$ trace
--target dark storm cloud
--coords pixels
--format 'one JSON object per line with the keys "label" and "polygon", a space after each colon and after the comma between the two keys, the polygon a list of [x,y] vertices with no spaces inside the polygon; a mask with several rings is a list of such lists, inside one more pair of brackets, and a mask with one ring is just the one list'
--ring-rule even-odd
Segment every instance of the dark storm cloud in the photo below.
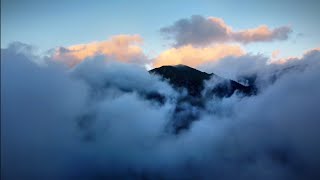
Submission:
{"label": "dark storm cloud", "polygon": [[[271,82],[255,96],[245,97],[236,95],[226,98],[205,98],[203,107],[187,104],[183,107],[199,114],[197,121],[191,124],[189,129],[180,134],[173,134],[165,130],[171,118],[181,95],[167,84],[138,66],[111,61],[97,57],[84,61],[71,69],[48,60],[46,66],[40,66],[23,53],[17,52],[16,46],[1,50],[2,83],[1,94],[2,113],[1,140],[1,177],[7,179],[173,179],[319,179],[320,155],[319,130],[319,121],[320,91],[319,50],[311,51],[301,58],[273,68],[261,63],[253,63],[249,71],[258,72],[262,69],[271,69],[256,74],[256,76],[271,76],[276,71],[286,70],[291,65],[304,68],[294,68],[278,77]],[[142,95],[149,92],[154,92],[164,95],[167,100],[161,105],[147,99]],[[244,64],[236,67],[250,67],[250,61],[243,57]],[[212,81],[207,87],[214,86],[216,81]],[[242,75],[242,71],[233,71],[238,75]],[[250,59],[262,59],[257,56]]]}
{"label": "dark storm cloud", "polygon": [[267,25],[262,25],[252,29],[241,30],[239,31],[235,31],[228,25],[222,19],[213,17],[206,18],[202,16],[198,15],[194,15],[187,19],[181,19],[177,21],[172,25],[167,27],[161,28],[162,33],[169,38],[173,38],[177,47],[185,45],[206,46],[213,43],[230,42],[240,42],[245,44],[249,43],[258,42],[266,42],[278,40],[284,40],[288,39],[289,35],[292,31],[291,27],[284,26],[273,29],[270,29]]}

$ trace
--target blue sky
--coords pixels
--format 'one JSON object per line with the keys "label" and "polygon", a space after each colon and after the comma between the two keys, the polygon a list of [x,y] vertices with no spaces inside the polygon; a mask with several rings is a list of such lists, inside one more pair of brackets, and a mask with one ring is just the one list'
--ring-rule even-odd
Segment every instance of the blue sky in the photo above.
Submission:
{"label": "blue sky", "polygon": [[105,40],[114,35],[121,34],[139,34],[144,40],[143,50],[152,57],[169,48],[169,41],[164,39],[159,32],[160,28],[171,25],[176,21],[182,18],[188,18],[193,15],[201,15],[205,17],[211,16],[222,18],[229,25],[236,30],[253,28],[258,26],[264,24],[271,28],[286,25],[290,26],[293,31],[289,39],[285,41],[252,43],[244,46],[247,52],[269,54],[276,49],[280,49],[283,56],[293,56],[300,55],[303,51],[320,46],[320,38],[319,33],[320,23],[319,19],[320,15],[319,8],[320,3],[315,0],[297,1],[298,0],[288,1],[278,1],[274,0],[266,1],[256,1],[252,0],[242,1],[217,1],[201,0],[195,1],[191,0],[187,1],[178,0],[148,1],[135,1],[125,0],[107,1],[59,0],[55,1],[51,0],[1,0],[1,47],[6,47],[10,42],[18,41],[33,45],[41,50],[45,50],[61,46],[67,47],[71,45]]}

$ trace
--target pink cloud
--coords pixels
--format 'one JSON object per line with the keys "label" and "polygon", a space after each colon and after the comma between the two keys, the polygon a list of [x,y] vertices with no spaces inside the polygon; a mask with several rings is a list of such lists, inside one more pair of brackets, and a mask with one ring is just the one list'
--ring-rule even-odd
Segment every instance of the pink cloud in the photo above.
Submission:
{"label": "pink cloud", "polygon": [[258,42],[263,42],[277,40],[284,40],[288,39],[288,36],[292,31],[290,27],[284,26],[273,29],[271,29],[266,25],[261,25],[259,27],[236,32],[232,32],[231,37],[234,41],[245,43]]}
{"label": "pink cloud", "polygon": [[133,63],[142,62],[146,60],[146,58],[141,47],[140,46],[143,40],[139,35],[116,35],[105,41],[100,41],[92,42],[85,44],[79,44],[70,46],[65,48],[61,47],[62,48],[57,49],[53,56],[53,60],[62,61],[66,63],[71,66],[75,65],[87,58],[96,56],[101,55],[111,57],[115,60],[123,62],[128,62]]}
{"label": "pink cloud", "polygon": [[[302,59],[304,57],[308,57],[314,55],[314,54],[319,55],[320,47],[316,47],[316,48],[309,49],[305,51],[304,52],[302,55],[298,56],[290,56],[282,58],[277,58],[279,59],[275,58],[271,60],[273,61],[270,61],[270,63],[279,64],[283,64],[287,63],[291,61],[296,61]],[[315,59],[319,59],[319,57],[317,58],[312,58]]]}
{"label": "pink cloud", "polygon": [[181,19],[177,21],[172,25],[167,27],[162,28],[160,31],[169,38],[173,38],[175,42],[176,47],[187,45],[200,46],[206,46],[214,43],[233,42],[239,42],[245,44],[255,42],[265,42],[279,40],[286,40],[292,31],[290,27],[286,26],[282,26],[274,29],[269,28],[267,25],[261,25],[255,28],[242,30],[238,31],[233,30],[231,26],[227,25],[221,18],[211,17],[206,18],[198,15],[195,15],[188,19]]}
{"label": "pink cloud", "polygon": [[272,58],[273,59],[277,58],[280,54],[280,50],[276,49],[278,50],[275,50],[273,51],[271,56]]}

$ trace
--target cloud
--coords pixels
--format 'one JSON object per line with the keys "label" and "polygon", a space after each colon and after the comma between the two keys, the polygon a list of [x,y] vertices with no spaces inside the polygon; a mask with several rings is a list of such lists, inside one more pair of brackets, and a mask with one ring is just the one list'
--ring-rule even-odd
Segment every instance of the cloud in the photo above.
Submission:
{"label": "cloud", "polygon": [[205,19],[204,17],[198,15],[194,15],[189,19],[182,19],[175,22],[172,26],[161,28],[161,32],[164,34],[174,38],[176,42],[175,46],[192,45],[201,46],[205,46],[210,44],[213,42],[224,42],[228,39],[228,35],[231,30],[230,27],[226,26],[222,19],[216,18]]}
{"label": "cloud", "polygon": [[[246,64],[234,66],[245,69],[238,73],[248,70],[257,72],[257,80],[261,80],[260,76],[274,76],[276,70],[282,74],[254,96],[245,97],[236,95],[220,99],[212,98],[200,99],[203,104],[201,108],[188,101],[185,102],[186,113],[196,111],[200,114],[187,130],[180,134],[173,134],[165,130],[171,121],[177,121],[173,116],[182,97],[165,82],[150,74],[138,65],[118,62],[106,62],[96,56],[69,69],[54,61],[42,67],[35,63],[32,57],[18,51],[16,46],[1,50],[1,164],[1,179],[165,179],[291,179],[319,179],[320,156],[319,129],[320,84],[318,83],[320,78],[320,51],[314,50],[295,60],[280,64],[253,63],[252,68],[249,63],[253,61],[244,57],[233,61]],[[155,92],[165,95],[167,102],[158,104],[147,98],[142,93]],[[255,56],[264,62],[263,57]]]}
{"label": "cloud", "polygon": [[[295,62],[296,61],[300,59],[301,57],[290,56],[288,57],[278,59],[274,59],[272,62],[272,63],[279,64],[284,64],[291,61]],[[313,56],[313,55],[317,56],[317,52],[320,51],[320,48],[319,47],[317,48],[310,49],[304,52],[303,55],[304,56]]]}
{"label": "cloud", "polygon": [[249,29],[232,33],[231,38],[234,41],[245,43],[258,42],[268,42],[276,40],[284,40],[288,39],[289,34],[292,32],[291,28],[286,26],[279,27],[272,30],[267,26],[266,25],[262,25],[258,27],[253,29]]}
{"label": "cloud", "polygon": [[[143,93],[158,92],[165,95],[173,95],[174,93],[173,89],[167,83],[160,81],[160,78],[156,76],[152,76],[142,67],[135,64],[119,63],[120,62],[110,60],[106,62],[104,58],[99,58],[95,57],[94,59],[88,59],[88,61],[84,61],[76,66],[72,70],[72,75],[73,75],[89,84],[91,88],[102,90],[107,89],[116,88],[122,91],[132,92],[134,91]],[[118,74],[122,71],[121,75]]]}
{"label": "cloud", "polygon": [[190,66],[195,67],[201,64],[211,61],[215,61],[228,56],[239,56],[244,54],[244,51],[240,46],[236,45],[228,45],[220,44],[202,48],[198,48],[191,46],[193,45],[188,45],[169,49],[161,53],[158,57],[154,59],[153,64],[154,67],[158,67],[164,65],[173,65],[182,64]]}
{"label": "cloud", "polygon": [[218,75],[231,79],[237,79],[238,76],[255,73],[267,66],[268,58],[261,55],[257,55],[246,54],[239,56],[235,56],[222,58],[216,61],[211,62],[211,61],[201,64],[197,67],[203,71],[212,73],[213,72]]}
{"label": "cloud", "polygon": [[280,50],[276,49],[278,50],[275,50],[273,51],[271,57],[273,58],[271,59],[276,59],[280,54],[281,53]]}
{"label": "cloud", "polygon": [[273,29],[270,29],[267,25],[262,25],[256,28],[243,30],[239,31],[235,31],[220,18],[212,17],[205,18],[205,17],[198,15],[194,15],[189,19],[181,19],[177,21],[172,25],[167,27],[161,28],[161,32],[169,38],[173,38],[175,41],[175,46],[177,47],[187,45],[201,46],[205,46],[209,45],[213,43],[234,42],[240,42],[245,44],[249,43],[258,42],[266,42],[278,40],[286,40],[292,31],[290,27],[284,26]]}
{"label": "cloud", "polygon": [[[31,179],[48,176],[49,173],[55,177],[47,177],[52,179],[63,172],[66,164],[71,163],[71,159],[65,157],[64,153],[72,149],[73,144],[72,134],[75,133],[74,124],[70,119],[76,118],[78,113],[82,112],[87,94],[85,85],[78,81],[74,81],[71,77],[65,75],[65,69],[59,65],[39,66],[31,57],[15,50],[22,48],[19,46],[11,46],[7,49],[1,49],[1,79],[2,77],[1,86],[1,104],[5,104],[1,106],[1,118],[2,122],[1,127],[1,164],[3,168],[1,174],[1,179],[19,179],[23,177],[27,179]],[[60,161],[61,158],[65,160]],[[39,170],[37,175],[37,169]]]}
{"label": "cloud", "polygon": [[[150,93],[157,93],[169,98],[175,95],[174,91],[166,82],[160,81],[159,77],[151,75],[144,69],[137,65],[116,62],[106,62],[102,59],[97,58],[82,62],[71,69],[65,67],[54,61],[49,63],[45,66],[40,66],[27,56],[19,51],[22,47],[11,46],[7,49],[1,49],[1,64],[4,68],[1,72],[2,79],[1,85],[6,88],[1,88],[1,104],[5,104],[1,109],[1,133],[1,164],[4,168],[1,173],[1,178],[10,179],[94,179],[102,173],[112,174],[112,170],[124,168],[129,161],[138,162],[135,158],[142,158],[144,152],[139,149],[152,145],[163,132],[164,125],[167,121],[167,116],[172,108],[169,102],[160,107],[144,97]],[[125,149],[130,150],[125,158],[123,153]],[[110,167],[110,171],[101,167]],[[90,155],[92,159],[87,159]],[[97,168],[93,169],[89,166]],[[146,136],[145,140],[141,141]]]}
{"label": "cloud", "polygon": [[[316,106],[318,106],[320,97],[316,91],[320,90],[320,86],[314,83],[320,78],[319,67],[319,62],[301,71],[297,69],[285,74],[277,79],[277,81],[267,88],[263,89],[258,96],[238,100],[230,98],[223,100],[220,104],[213,100],[206,105],[214,112],[220,113],[229,110],[220,117],[213,117],[210,113],[206,125],[199,121],[193,126],[202,135],[209,134],[212,129],[204,127],[214,126],[217,119],[222,121],[224,135],[216,146],[222,153],[220,154],[221,160],[216,159],[219,165],[228,166],[219,170],[222,174],[235,173],[228,175],[223,175],[224,179],[246,179],[248,176],[260,179],[316,179],[320,177],[318,172],[319,168],[315,168],[320,162],[320,157],[318,153],[320,146],[316,141],[314,137],[318,136],[318,132],[314,127],[319,125],[319,116],[316,112]],[[231,161],[229,166],[222,162],[226,159]],[[308,60],[304,58],[300,61]],[[221,149],[221,145],[226,148]]]}
{"label": "cloud", "polygon": [[257,81],[257,86],[261,86],[262,89],[271,84],[279,78],[285,75],[293,72],[298,73],[305,70],[305,68],[313,66],[317,67],[320,62],[320,52],[319,48],[315,48],[306,51],[301,57],[291,57],[283,59],[283,58],[277,60],[275,59],[271,59],[263,55],[259,54],[257,55],[247,54],[240,56],[227,57],[220,59],[217,61],[200,64],[197,68],[201,70],[209,73],[213,72],[221,76],[234,80],[241,81],[246,84],[245,80],[246,81]]}
{"label": "cloud", "polygon": [[95,42],[84,44],[73,45],[65,48],[63,47],[58,48],[54,53],[52,58],[58,61],[64,62],[71,66],[73,66],[84,60],[84,59],[96,56],[108,56],[116,60],[121,62],[138,63],[146,62],[148,60],[144,54],[142,48],[138,45],[143,42],[142,38],[138,35],[116,35],[105,41]]}

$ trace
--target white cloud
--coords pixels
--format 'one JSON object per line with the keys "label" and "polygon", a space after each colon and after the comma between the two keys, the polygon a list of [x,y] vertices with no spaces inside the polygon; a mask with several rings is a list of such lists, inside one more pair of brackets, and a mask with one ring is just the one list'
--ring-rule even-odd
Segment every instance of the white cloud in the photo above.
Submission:
{"label": "white cloud", "polygon": [[[280,64],[250,63],[255,57],[240,57],[228,61],[241,63],[235,67],[234,73],[240,76],[245,69],[256,73],[260,81],[259,75],[272,77],[276,70],[282,74],[254,96],[242,97],[236,95],[220,99],[202,99],[204,104],[201,110],[190,102],[185,107],[191,111],[198,108],[200,116],[186,132],[176,135],[166,131],[167,122],[177,120],[172,118],[180,96],[164,82],[149,74],[142,68],[136,65],[111,62],[105,63],[95,58],[77,65],[71,70],[54,63],[43,66],[39,66],[33,62],[32,57],[17,52],[12,48],[1,50],[1,107],[1,157],[2,169],[1,178],[10,179],[81,179],[92,179],[107,178],[111,179],[142,178],[187,179],[191,177],[197,179],[319,179],[320,158],[319,129],[320,86],[318,82],[320,78],[319,50],[314,50],[295,60]],[[168,100],[162,105],[156,104],[140,95],[148,90],[164,94]],[[216,67],[227,68],[220,60]],[[271,69],[261,73],[260,69]],[[256,57],[264,62],[263,57]]]}

